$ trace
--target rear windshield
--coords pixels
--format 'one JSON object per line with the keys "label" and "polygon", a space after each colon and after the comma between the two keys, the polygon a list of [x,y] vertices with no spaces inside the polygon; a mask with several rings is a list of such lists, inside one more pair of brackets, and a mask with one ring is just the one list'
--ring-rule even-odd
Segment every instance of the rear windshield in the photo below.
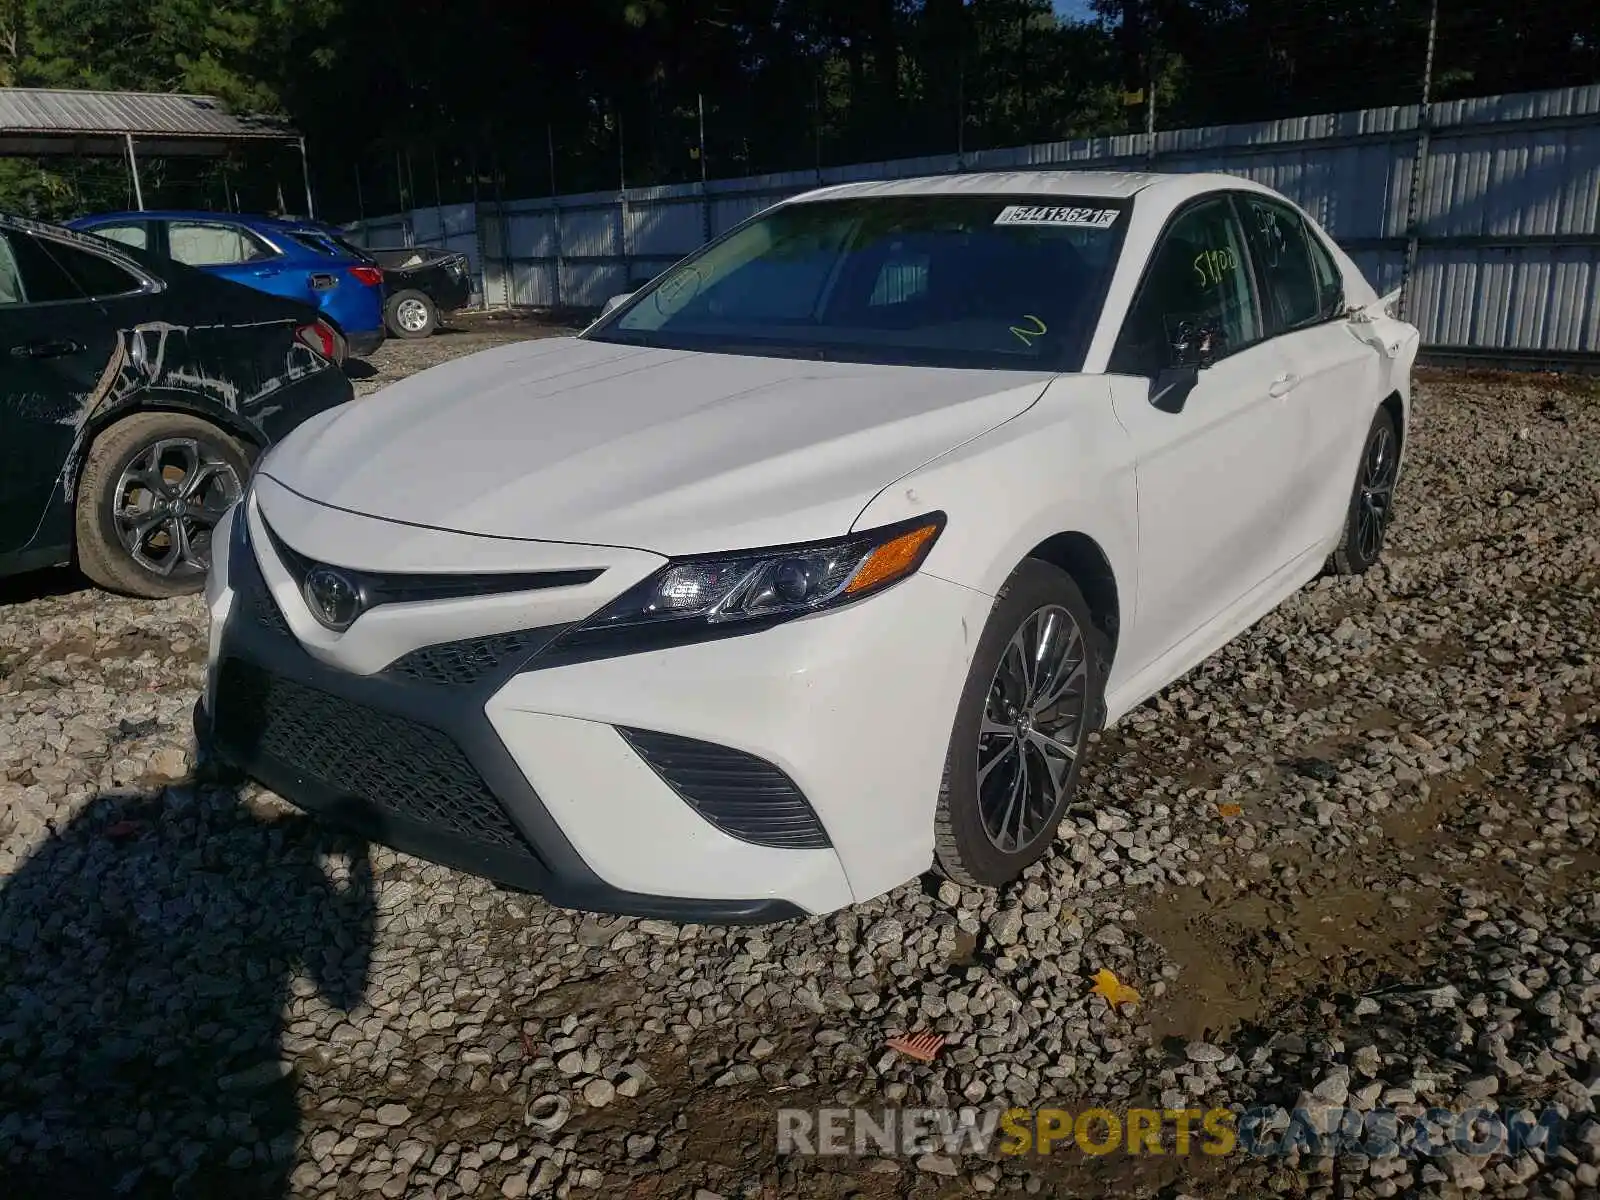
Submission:
{"label": "rear windshield", "polygon": [[369,256],[363,251],[339,236],[314,229],[299,229],[288,232],[288,236],[300,245],[321,254],[336,258],[352,258],[364,262],[371,262]]}
{"label": "rear windshield", "polygon": [[1121,239],[1123,205],[1099,199],[930,195],[816,201],[783,206],[744,225],[674,267],[585,334],[594,340],[655,347],[906,364],[990,368],[1072,370],[1080,368]]}

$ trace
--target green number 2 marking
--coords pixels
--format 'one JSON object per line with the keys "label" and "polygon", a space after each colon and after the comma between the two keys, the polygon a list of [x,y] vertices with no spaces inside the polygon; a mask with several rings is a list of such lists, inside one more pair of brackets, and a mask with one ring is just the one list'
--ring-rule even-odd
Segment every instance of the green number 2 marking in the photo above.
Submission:
{"label": "green number 2 marking", "polygon": [[1034,339],[1047,333],[1047,326],[1037,315],[1025,314],[1023,318],[1037,328],[1028,328],[1016,325],[1010,326],[1010,332],[1014,335],[1026,346],[1031,347]]}

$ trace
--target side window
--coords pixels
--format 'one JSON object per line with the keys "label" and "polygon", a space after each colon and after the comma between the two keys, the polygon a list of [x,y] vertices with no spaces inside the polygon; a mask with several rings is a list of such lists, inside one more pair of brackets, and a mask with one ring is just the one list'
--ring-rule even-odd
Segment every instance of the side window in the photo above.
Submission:
{"label": "side window", "polygon": [[274,257],[272,249],[263,241],[243,229],[213,223],[172,221],[168,225],[169,253],[174,260],[192,266],[237,265]]}
{"label": "side window", "polygon": [[86,300],[84,293],[37,239],[19,231],[5,231],[0,237],[5,250],[0,259],[0,302],[16,304],[38,304]]}
{"label": "side window", "polygon": [[1296,213],[1284,206],[1258,196],[1242,194],[1239,198],[1250,240],[1253,256],[1264,287],[1262,306],[1270,336],[1315,323],[1322,313],[1321,294],[1303,221]]}
{"label": "side window", "polygon": [[1315,232],[1308,228],[1306,234],[1317,282],[1319,301],[1319,315],[1322,320],[1329,320],[1335,317],[1344,309],[1345,303],[1342,275],[1325,245]]}
{"label": "side window", "polygon": [[1181,213],[1162,234],[1110,359],[1110,371],[1154,377],[1165,367],[1177,365],[1198,346],[1214,360],[1260,340],[1261,333],[1242,229],[1231,201],[1222,197],[1201,202]]}
{"label": "side window", "polygon": [[140,291],[145,287],[146,281],[108,258],[87,249],[51,239],[45,239],[41,243],[49,254],[71,277],[85,295],[95,298],[108,298]]}
{"label": "side window", "polygon": [[143,222],[124,225],[110,225],[96,227],[88,231],[98,236],[142,250],[149,250],[150,235],[149,226]]}

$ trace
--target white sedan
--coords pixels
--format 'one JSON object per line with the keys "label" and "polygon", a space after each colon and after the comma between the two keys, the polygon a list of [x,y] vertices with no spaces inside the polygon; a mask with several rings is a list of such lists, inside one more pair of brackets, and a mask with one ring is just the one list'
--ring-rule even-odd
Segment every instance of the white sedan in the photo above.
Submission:
{"label": "white sedan", "polygon": [[797,196],[736,228],[609,309],[580,336],[512,344],[438,367],[309,421],[267,455],[215,540],[208,681],[195,718],[203,750],[288,798],[389,844],[580,908],[710,921],[767,920],[839,909],[934,869],[965,884],[1001,885],[1047,851],[1075,791],[1089,735],[1187,671],[1325,568],[1360,573],[1379,557],[1406,435],[1410,371],[1419,342],[1308,215],[1272,191],[1230,176],[1031,172],[850,184]]}

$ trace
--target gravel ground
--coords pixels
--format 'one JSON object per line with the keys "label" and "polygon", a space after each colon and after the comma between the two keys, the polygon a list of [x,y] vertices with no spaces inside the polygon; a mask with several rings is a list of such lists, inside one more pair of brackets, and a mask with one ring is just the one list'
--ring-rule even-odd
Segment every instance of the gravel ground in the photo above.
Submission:
{"label": "gravel ground", "polygon": [[[790,925],[737,931],[578,915],[329,831],[252,786],[237,794],[187,782],[188,712],[201,679],[205,627],[200,601],[140,602],[103,596],[62,575],[13,582],[0,600],[0,1171],[20,1195],[348,1196],[927,1197],[984,1193],[1233,1196],[1594,1196],[1600,1193],[1600,857],[1596,844],[1600,533],[1600,391],[1543,377],[1435,376],[1421,380],[1397,520],[1383,567],[1357,581],[1322,579],[1108,733],[1055,852],[999,896],[921,881],[853,911]],[[1295,1106],[1296,1102],[1409,1112],[1482,1103],[1564,1116],[1560,1141],[1485,1158],[1296,1153],[1279,1159],[1132,1156],[780,1158],[773,1110],[823,1105]],[[547,330],[477,319],[467,331],[378,351],[364,390],[454,353]],[[950,1039],[932,1066],[884,1050],[886,1035],[929,1028]],[[1113,1010],[1089,988],[1102,967],[1138,989],[1143,1002]]]}

